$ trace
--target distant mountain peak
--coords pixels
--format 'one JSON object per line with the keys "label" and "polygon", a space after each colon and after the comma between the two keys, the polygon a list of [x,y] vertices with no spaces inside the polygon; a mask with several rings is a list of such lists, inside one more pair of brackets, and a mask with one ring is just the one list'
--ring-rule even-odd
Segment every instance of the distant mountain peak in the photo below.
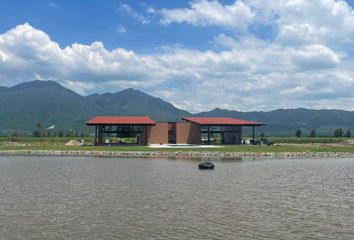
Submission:
{"label": "distant mountain peak", "polygon": [[110,114],[115,113],[121,115],[146,115],[151,117],[156,120],[171,121],[175,121],[179,120],[183,116],[191,115],[186,111],[177,108],[170,103],[167,102],[162,99],[132,88],[129,88],[115,93],[94,94],[87,97],[87,98],[99,107],[104,114]]}
{"label": "distant mountain peak", "polygon": [[128,88],[124,90],[121,91],[128,91],[132,92],[139,91],[137,90],[132,88]]}
{"label": "distant mountain peak", "polygon": [[141,91],[131,88],[128,88],[126,89],[116,93],[117,94],[138,94],[149,95]]}
{"label": "distant mountain peak", "polygon": [[30,88],[47,87],[52,87],[65,88],[60,85],[60,84],[55,81],[49,80],[31,80],[33,81],[24,82],[12,87],[12,89],[23,89]]}
{"label": "distant mountain peak", "polygon": [[223,109],[218,107],[212,110],[213,111],[230,111],[227,109]]}

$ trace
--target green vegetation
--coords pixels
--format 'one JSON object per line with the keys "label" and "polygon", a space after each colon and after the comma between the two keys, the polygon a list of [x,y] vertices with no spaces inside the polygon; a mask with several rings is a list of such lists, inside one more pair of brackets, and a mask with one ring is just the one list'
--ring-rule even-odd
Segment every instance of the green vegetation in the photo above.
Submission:
{"label": "green vegetation", "polygon": [[[271,152],[275,153],[288,152],[305,152],[310,153],[327,152],[350,153],[354,153],[354,146],[336,145],[307,144],[310,143],[340,143],[348,139],[346,138],[322,138],[318,137],[314,138],[278,137],[269,138],[270,140],[276,143],[303,143],[301,144],[290,144],[266,146],[240,145],[233,145],[216,148],[150,148],[146,146],[128,146],[130,145],[122,146],[65,146],[64,144],[72,138],[44,138],[22,137],[23,138],[14,137],[10,138],[0,137],[0,150],[48,150],[71,151],[155,151],[168,152],[183,151],[206,152],[243,152],[254,153]],[[92,138],[83,138],[87,144],[92,142]],[[5,143],[13,143],[16,142],[16,145],[4,144]]]}
{"label": "green vegetation", "polygon": [[352,134],[350,130],[347,130],[346,135],[345,133],[345,137],[350,138]]}
{"label": "green vegetation", "polygon": [[297,129],[295,133],[295,135],[298,139],[299,138],[302,136],[302,132],[301,129]]}
{"label": "green vegetation", "polygon": [[316,131],[315,130],[311,130],[310,135],[310,137],[314,138],[315,136],[316,138]]}
{"label": "green vegetation", "polygon": [[297,137],[293,136],[295,137],[268,137],[267,139],[274,143],[280,143],[297,144],[301,144],[320,143],[326,144],[329,143],[341,143],[347,140],[348,140],[348,138],[344,138],[326,137]]}
{"label": "green vegetation", "polygon": [[343,135],[344,133],[342,128],[337,128],[334,132],[334,137],[339,138],[343,137]]}

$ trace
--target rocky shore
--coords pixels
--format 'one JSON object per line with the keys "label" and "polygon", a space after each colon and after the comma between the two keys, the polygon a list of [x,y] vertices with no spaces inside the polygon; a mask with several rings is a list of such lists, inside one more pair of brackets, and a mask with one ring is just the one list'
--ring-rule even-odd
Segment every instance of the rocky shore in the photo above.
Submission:
{"label": "rocky shore", "polygon": [[264,152],[211,152],[193,151],[176,151],[172,152],[154,151],[72,151],[50,150],[0,150],[0,155],[37,155],[60,156],[85,156],[108,157],[151,157],[155,158],[160,157],[164,158],[168,157],[185,158],[208,158],[212,157],[217,158],[232,158],[253,157],[276,158],[354,158],[354,153],[319,152]]}

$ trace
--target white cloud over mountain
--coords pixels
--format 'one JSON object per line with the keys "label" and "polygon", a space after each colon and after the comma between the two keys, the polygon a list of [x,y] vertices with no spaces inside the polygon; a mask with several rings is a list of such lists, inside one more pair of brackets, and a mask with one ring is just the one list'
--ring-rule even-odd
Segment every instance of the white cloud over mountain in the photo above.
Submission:
{"label": "white cloud over mountain", "polygon": [[[129,87],[137,88],[160,97],[182,108],[192,111],[208,110],[217,107],[241,110],[268,110],[278,108],[305,107],[314,108],[338,108],[354,110],[354,71],[353,67],[354,25],[354,16],[353,9],[343,1],[327,0],[300,0],[276,1],[264,0],[236,1],[228,6],[216,1],[199,0],[191,2],[189,8],[165,9],[155,9],[165,27],[173,23],[182,24],[190,24],[197,27],[219,26],[226,32],[208,40],[221,47],[222,51],[186,49],[173,47],[155,54],[139,54],[133,51],[119,48],[108,51],[100,41],[87,45],[78,43],[62,48],[44,32],[26,23],[15,27],[0,35],[0,85],[9,86],[33,79],[49,79],[54,80],[82,94],[93,92],[117,91]],[[254,25],[266,25],[274,28],[274,36],[268,41],[254,35],[251,30]]]}

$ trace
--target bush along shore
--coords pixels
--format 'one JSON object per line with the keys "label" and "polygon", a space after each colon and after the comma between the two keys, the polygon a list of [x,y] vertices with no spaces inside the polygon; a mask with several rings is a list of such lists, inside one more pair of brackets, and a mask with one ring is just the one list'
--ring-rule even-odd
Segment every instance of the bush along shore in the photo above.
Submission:
{"label": "bush along shore", "polygon": [[34,155],[41,156],[39,155],[57,156],[84,156],[107,157],[151,157],[156,158],[160,157],[165,158],[163,157],[192,158],[208,158],[212,157],[217,158],[231,158],[254,157],[277,158],[354,158],[354,153],[350,152],[222,152],[218,151],[214,152],[208,151],[202,152],[204,151],[96,151],[74,150],[0,150],[0,155]]}

